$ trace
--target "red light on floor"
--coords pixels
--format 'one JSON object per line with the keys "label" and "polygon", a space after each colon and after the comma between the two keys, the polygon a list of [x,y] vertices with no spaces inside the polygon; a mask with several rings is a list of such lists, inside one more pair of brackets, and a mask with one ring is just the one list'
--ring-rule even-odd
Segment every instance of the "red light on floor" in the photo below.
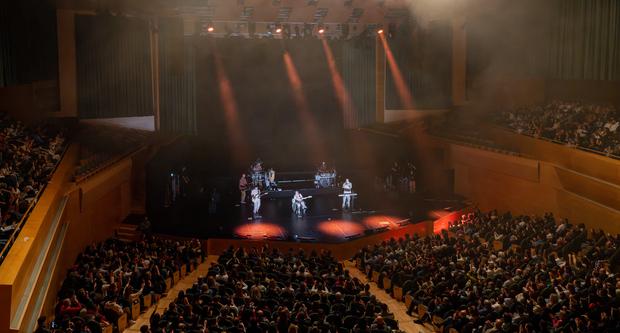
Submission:
{"label": "red light on floor", "polygon": [[277,238],[285,238],[285,233],[284,229],[280,226],[275,224],[269,223],[252,223],[250,224],[245,224],[240,226],[235,229],[235,234],[241,237],[252,239]]}
{"label": "red light on floor", "polygon": [[366,227],[370,229],[374,229],[387,227],[389,229],[399,228],[399,224],[403,219],[395,216],[379,215],[372,215],[374,216],[369,216],[365,218],[363,222]]}
{"label": "red light on floor", "polygon": [[351,221],[343,220],[326,220],[328,221],[323,221],[318,224],[318,230],[325,234],[335,237],[347,238],[347,237],[363,235],[365,229],[359,224]]}
{"label": "red light on floor", "polygon": [[435,214],[432,213],[428,215],[433,216],[439,217],[438,219],[434,221],[433,225],[434,233],[436,234],[440,234],[442,230],[448,230],[450,224],[456,221],[460,216],[461,212],[454,212],[450,213],[446,212],[447,213],[442,216],[443,215],[435,213]]}

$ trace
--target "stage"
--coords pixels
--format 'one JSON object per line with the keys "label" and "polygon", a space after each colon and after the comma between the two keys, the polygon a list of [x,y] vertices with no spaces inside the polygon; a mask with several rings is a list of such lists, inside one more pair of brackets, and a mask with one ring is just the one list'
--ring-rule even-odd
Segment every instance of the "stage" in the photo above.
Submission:
{"label": "stage", "polygon": [[[263,198],[259,218],[253,220],[251,200],[248,192],[245,205],[240,205],[240,194],[238,188],[239,176],[244,173],[249,176],[248,169],[255,157],[238,167],[229,160],[226,149],[195,137],[183,137],[162,148],[147,167],[147,212],[155,232],[186,237],[230,239],[268,239],[298,242],[342,243],[386,230],[394,230],[401,225],[434,221],[450,212],[457,211],[465,206],[460,198],[452,194],[451,188],[441,186],[442,180],[435,177],[425,177],[425,170],[419,167],[416,181],[418,193],[408,193],[404,191],[385,190],[385,174],[393,160],[406,161],[413,155],[400,140],[358,131],[347,131],[342,134],[346,139],[335,141],[333,148],[337,150],[328,163],[337,170],[337,182],[341,183],[347,177],[353,184],[353,192],[359,194],[353,201],[353,210],[342,211],[341,185],[331,188],[319,189],[313,188],[318,163],[306,154],[303,160],[288,157],[280,151],[278,142],[253,156],[260,156],[264,163],[264,169],[274,168],[276,175],[276,180],[281,191],[271,193]],[[169,177],[171,172],[180,172],[185,166],[190,182],[176,201],[171,203],[166,198],[170,188]],[[299,218],[294,215],[291,208],[291,200],[295,190],[300,190],[303,196],[313,195],[312,199],[307,200],[308,210],[306,215]],[[217,190],[219,200],[213,205],[211,199],[213,189]],[[447,174],[445,184],[451,183]]]}
{"label": "stage", "polygon": [[356,191],[360,196],[353,200],[353,208],[349,210],[342,210],[342,198],[338,196],[341,192],[339,187],[321,188],[297,188],[304,196],[313,196],[305,201],[308,207],[306,215],[299,217],[292,212],[291,199],[295,189],[276,191],[263,197],[259,217],[252,217],[252,205],[248,195],[246,204],[240,204],[235,196],[225,196],[215,210],[210,210],[207,196],[190,197],[182,199],[164,210],[155,219],[161,218],[169,223],[155,223],[156,231],[194,237],[205,238],[215,237],[222,238],[264,240],[279,240],[307,242],[338,243],[400,228],[407,225],[437,220],[465,206],[459,198],[431,198],[421,194],[409,193],[386,192],[370,188],[361,188]]}

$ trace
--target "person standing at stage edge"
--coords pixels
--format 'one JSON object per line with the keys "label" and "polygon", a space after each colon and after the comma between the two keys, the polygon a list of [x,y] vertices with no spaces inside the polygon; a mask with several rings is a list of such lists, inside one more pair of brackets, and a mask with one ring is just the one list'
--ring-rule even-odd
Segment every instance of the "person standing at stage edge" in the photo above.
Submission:
{"label": "person standing at stage edge", "polygon": [[240,179],[239,180],[239,189],[241,198],[240,202],[241,204],[245,204],[246,190],[247,192],[248,183],[245,174],[242,174]]}

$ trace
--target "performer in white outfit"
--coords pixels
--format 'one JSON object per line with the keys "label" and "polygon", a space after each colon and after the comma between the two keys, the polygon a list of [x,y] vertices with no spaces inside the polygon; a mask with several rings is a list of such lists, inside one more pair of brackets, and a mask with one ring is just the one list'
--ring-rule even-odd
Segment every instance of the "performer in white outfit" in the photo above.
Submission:
{"label": "performer in white outfit", "polygon": [[261,204],[261,193],[258,187],[255,186],[252,190],[251,192],[251,196],[253,204],[253,215],[255,216],[259,216],[259,211]]}
{"label": "performer in white outfit", "polygon": [[343,190],[342,203],[342,208],[345,209],[350,209],[351,207],[352,187],[353,186],[349,179],[347,178],[343,184],[342,186]]}
{"label": "performer in white outfit", "polygon": [[298,216],[305,214],[307,207],[305,203],[304,198],[299,191],[295,191],[295,193],[292,199],[292,209],[294,213]]}

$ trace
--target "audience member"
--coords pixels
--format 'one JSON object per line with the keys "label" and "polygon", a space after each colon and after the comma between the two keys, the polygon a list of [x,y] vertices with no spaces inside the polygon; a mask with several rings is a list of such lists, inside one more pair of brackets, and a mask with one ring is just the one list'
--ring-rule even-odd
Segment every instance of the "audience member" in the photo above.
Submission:
{"label": "audience member", "polygon": [[258,249],[229,248],[210,269],[207,276],[198,280],[193,287],[179,293],[177,298],[162,315],[154,314],[150,319],[152,332],[187,331],[218,332],[348,332],[370,332],[368,322],[374,332],[390,332],[398,327],[386,306],[373,296],[366,293],[367,289],[358,279],[352,278],[342,264],[337,262],[329,252],[309,253],[290,251],[284,253],[266,246]]}
{"label": "audience member", "polygon": [[129,313],[132,304],[131,300],[141,295],[152,294],[165,294],[166,288],[165,280],[184,265],[201,260],[202,254],[200,242],[196,240],[186,241],[174,241],[148,236],[137,242],[126,242],[115,239],[111,239],[87,247],[78,257],[73,267],[70,268],[59,293],[59,301],[56,307],[55,322],[62,331],[79,331],[77,327],[93,326],[90,331],[116,322],[123,313]]}
{"label": "audience member", "polygon": [[586,148],[610,155],[620,156],[620,115],[613,106],[573,102],[554,101],[548,104],[515,108],[501,112],[497,120],[499,124],[506,126],[520,133],[549,139],[564,143],[571,146]]}
{"label": "audience member", "polygon": [[466,215],[451,226],[450,233],[420,238],[416,237],[389,241],[362,249],[356,257],[361,259],[363,264],[389,278],[413,298],[410,313],[420,304],[425,305],[429,313],[418,320],[419,324],[430,320],[432,316],[439,316],[447,327],[462,332],[518,331],[522,332],[571,331],[617,331],[620,327],[617,308],[620,304],[620,278],[609,270],[608,260],[618,253],[620,237],[596,231],[588,240],[584,226],[573,226],[565,220],[557,223],[552,214],[539,217],[500,215],[493,211],[485,214],[478,212]]}
{"label": "audience member", "polygon": [[20,122],[12,119],[5,114],[0,113],[0,239],[9,237],[39,192],[46,184],[60,158],[65,146],[65,139],[63,133],[50,124],[44,123],[34,126],[26,126]]}

